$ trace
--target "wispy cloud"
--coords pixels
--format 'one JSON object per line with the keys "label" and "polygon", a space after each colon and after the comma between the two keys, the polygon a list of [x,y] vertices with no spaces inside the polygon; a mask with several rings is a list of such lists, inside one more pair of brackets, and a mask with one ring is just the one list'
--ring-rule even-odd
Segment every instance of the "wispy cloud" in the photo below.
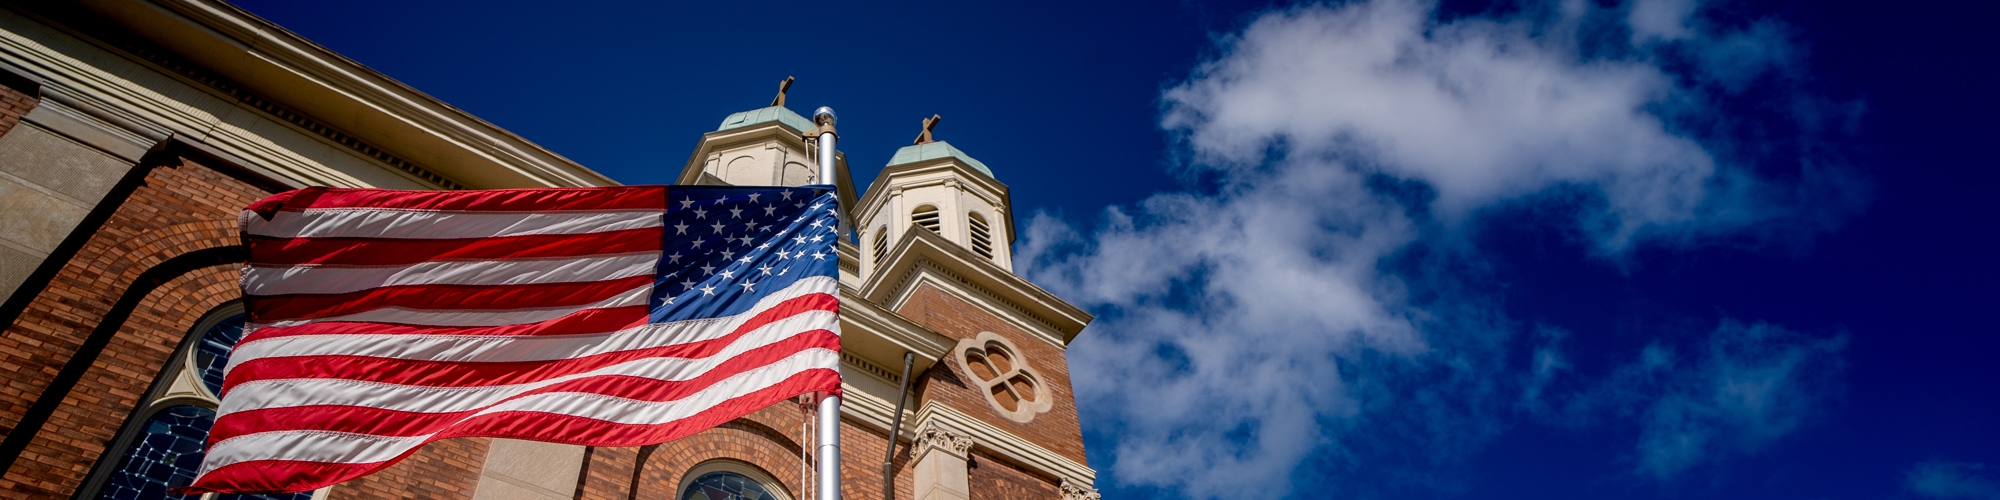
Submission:
{"label": "wispy cloud", "polygon": [[[1304,463],[1318,476],[1354,469],[1377,453],[1409,453],[1414,461],[1448,461],[1478,448],[1522,408],[1591,405],[1564,400],[1603,383],[1578,381],[1558,341],[1527,367],[1507,361],[1508,346],[1562,335],[1523,336],[1479,283],[1485,257],[1463,237],[1493,211],[1529,206],[1560,217],[1594,253],[1616,262],[1643,244],[1680,247],[1729,238],[1825,231],[1860,203],[1851,179],[1817,161],[1768,162],[1719,133],[1732,118],[1716,102],[1759,85],[1782,85],[1792,53],[1782,30],[1724,29],[1702,21],[1696,3],[1605,8],[1578,1],[1533,6],[1509,15],[1438,22],[1429,2],[1379,0],[1273,11],[1219,41],[1216,54],[1163,94],[1163,127],[1179,141],[1187,173],[1203,185],[1186,192],[1158,194],[1132,207],[1108,207],[1094,224],[1080,226],[1048,214],[1035,214],[1018,249],[1023,273],[1101,316],[1070,352],[1085,420],[1114,442],[1108,469],[1119,484],[1168,488],[1195,498],[1285,495]],[[1823,394],[1801,388],[1806,366],[1837,357],[1839,341],[1810,340],[1773,327],[1729,325],[1683,362],[1666,343],[1648,351],[1660,371],[1626,407],[1648,416],[1634,469],[1668,478],[1718,450],[1753,450],[1791,431]],[[1803,135],[1825,116],[1786,116]],[[1719,62],[1666,67],[1671,56]]]}
{"label": "wispy cloud", "polygon": [[1945,499],[2000,499],[2000,483],[1993,479],[1994,471],[1984,464],[1929,461],[1915,466],[1906,473],[1905,484],[1909,491],[1922,497]]}

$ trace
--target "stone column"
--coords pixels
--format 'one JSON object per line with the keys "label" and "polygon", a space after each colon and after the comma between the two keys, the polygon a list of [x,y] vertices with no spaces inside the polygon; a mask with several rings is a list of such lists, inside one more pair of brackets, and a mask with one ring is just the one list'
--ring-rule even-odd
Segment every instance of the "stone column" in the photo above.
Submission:
{"label": "stone column", "polygon": [[949,429],[935,421],[928,421],[917,430],[914,441],[915,480],[914,484],[915,500],[964,500],[969,497],[968,452],[974,442],[970,436]]}

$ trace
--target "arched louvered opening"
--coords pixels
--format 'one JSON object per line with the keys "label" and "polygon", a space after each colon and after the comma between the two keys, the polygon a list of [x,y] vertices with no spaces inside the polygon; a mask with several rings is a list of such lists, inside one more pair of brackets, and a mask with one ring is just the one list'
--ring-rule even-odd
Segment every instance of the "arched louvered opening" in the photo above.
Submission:
{"label": "arched louvered opening", "polygon": [[970,213],[968,218],[969,222],[971,242],[972,249],[981,256],[991,259],[993,255],[989,224],[979,213]]}
{"label": "arched louvered opening", "polygon": [[936,206],[929,205],[925,205],[917,208],[913,213],[912,218],[913,224],[928,230],[936,234],[942,234],[940,224],[940,214]]}
{"label": "arched louvered opening", "polygon": [[873,240],[872,257],[872,261],[873,265],[878,267],[884,264],[884,260],[886,256],[889,243],[887,226],[879,227]]}

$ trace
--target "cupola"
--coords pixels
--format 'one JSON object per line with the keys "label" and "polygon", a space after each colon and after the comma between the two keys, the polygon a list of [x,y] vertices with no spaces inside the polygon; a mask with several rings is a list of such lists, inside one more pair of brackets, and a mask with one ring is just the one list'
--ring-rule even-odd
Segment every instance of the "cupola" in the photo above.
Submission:
{"label": "cupola", "polygon": [[[693,184],[768,186],[799,186],[829,183],[817,176],[816,149],[808,140],[819,131],[811,120],[785,107],[786,93],[794,79],[790,77],[781,82],[779,91],[768,107],[729,114],[715,131],[704,134],[675,183],[684,185]],[[839,182],[839,191],[842,206],[853,207],[856,194],[851,182]],[[845,181],[848,177],[844,154],[836,153],[836,175]]]}
{"label": "cupola", "polygon": [[910,230],[930,231],[966,249],[972,258],[987,261],[1011,272],[1011,245],[1014,235],[1008,188],[994,178],[993,172],[984,164],[947,142],[933,139],[932,130],[942,118],[936,115],[924,121],[924,128],[912,145],[901,148],[894,154],[855,209],[862,253],[861,269],[864,277],[884,261]]}

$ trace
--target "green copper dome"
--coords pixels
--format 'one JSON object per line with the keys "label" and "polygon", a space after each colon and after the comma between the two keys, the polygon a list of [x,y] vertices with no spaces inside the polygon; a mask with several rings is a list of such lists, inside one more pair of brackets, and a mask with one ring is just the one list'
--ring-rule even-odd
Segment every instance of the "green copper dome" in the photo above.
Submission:
{"label": "green copper dome", "polygon": [[816,126],[808,119],[782,106],[772,106],[760,109],[730,114],[722,122],[717,131],[739,128],[775,121],[795,129],[800,132],[806,132],[817,130]]}
{"label": "green copper dome", "polygon": [[991,170],[982,163],[943,141],[937,141],[928,143],[900,148],[886,165],[891,166],[949,157],[953,157],[968,165],[991,178],[997,179]]}

